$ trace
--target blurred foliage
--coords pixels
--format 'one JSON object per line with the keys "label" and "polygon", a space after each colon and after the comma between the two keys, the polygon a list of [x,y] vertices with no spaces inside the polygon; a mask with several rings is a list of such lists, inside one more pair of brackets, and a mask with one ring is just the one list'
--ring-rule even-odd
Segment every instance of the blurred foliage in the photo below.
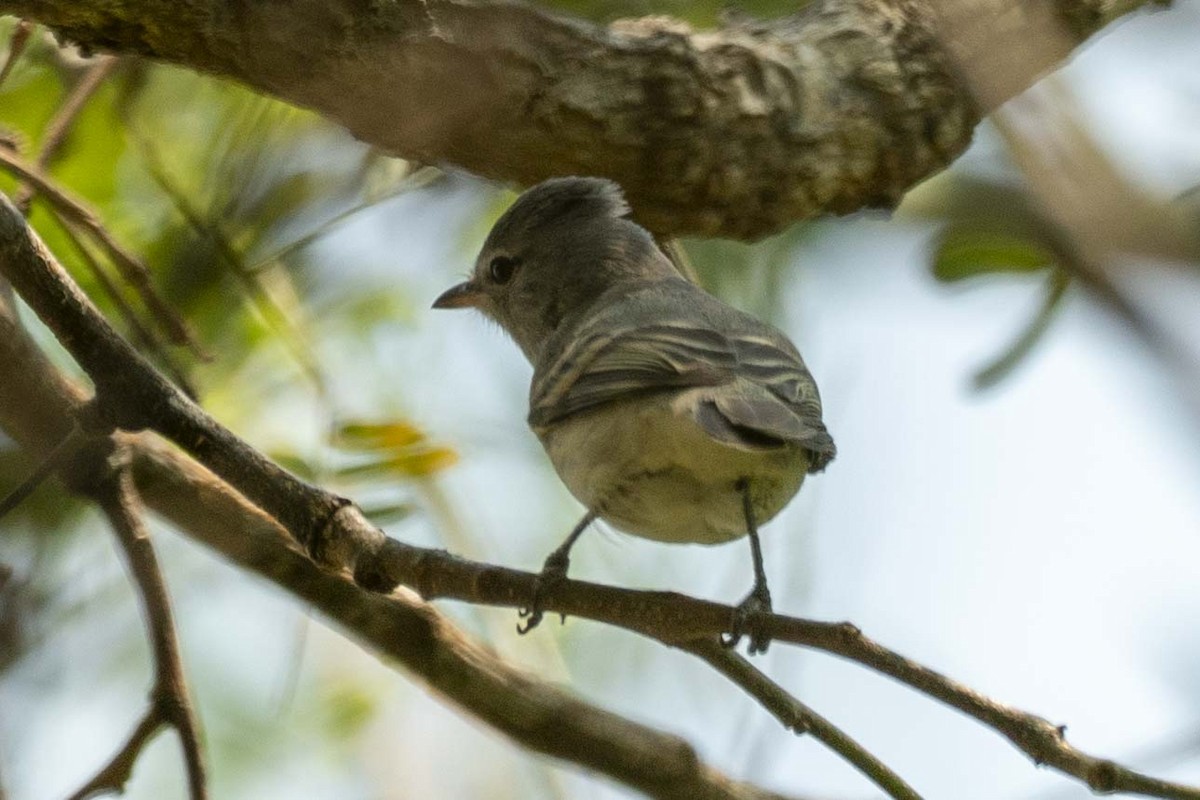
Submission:
{"label": "blurred foliage", "polygon": [[[5,526],[21,527],[70,530],[87,505],[82,501],[70,496],[64,496],[60,489],[52,484],[44,483],[5,516]],[[0,434],[0,488],[0,493],[19,485],[36,467],[27,454]]]}
{"label": "blurred foliage", "polygon": [[372,688],[355,682],[342,680],[334,682],[326,688],[324,693],[325,709],[325,728],[335,739],[344,741],[358,735],[371,720],[377,709],[377,693]]}
{"label": "blurred foliage", "polygon": [[339,480],[356,488],[356,493],[374,498],[363,505],[363,512],[378,525],[403,520],[413,511],[413,499],[390,499],[379,491],[428,478],[459,461],[457,452],[447,446],[431,442],[425,432],[402,420],[383,422],[351,421],[337,426],[333,440],[347,460],[335,473]]}
{"label": "blurred foliage", "polygon": [[[413,496],[400,483],[423,480],[454,461],[454,452],[427,440],[409,421],[396,419],[367,426],[343,426],[344,437],[334,442],[337,413],[317,345],[328,331],[364,337],[374,327],[413,314],[402,283],[387,291],[349,281],[331,286],[309,247],[343,222],[385,200],[437,180],[441,172],[382,156],[315,115],[251,93],[237,85],[165,66],[122,59],[66,127],[62,145],[45,170],[57,185],[84,202],[113,238],[149,266],[153,287],[195,330],[211,362],[164,341],[144,303],[87,236],[70,235],[52,205],[35,197],[29,220],[52,251],[115,324],[142,348],[143,354],[196,388],[206,407],[253,437],[257,419],[269,418],[273,400],[288,392],[315,395],[326,422],[309,426],[328,433],[318,441],[289,440],[281,460],[307,478],[330,479],[329,463],[344,471],[344,481],[367,492],[366,510],[379,522],[400,520],[414,511]],[[63,595],[60,572],[79,543],[73,532],[107,535],[86,507],[51,484],[41,488],[4,521],[0,599],[0,670],[20,661],[52,625],[86,625],[105,604]],[[0,136],[26,164],[37,161],[67,99],[97,62],[59,45],[37,27],[0,86]],[[32,469],[27,457],[0,436],[0,492],[18,484]],[[139,631],[123,651],[126,667],[145,664]],[[17,197],[21,181],[3,172],[0,190]],[[0,43],[10,41],[15,22],[0,20]],[[117,576],[114,597],[127,604],[129,587]],[[338,714],[347,729],[354,715],[344,710]]]}
{"label": "blurred foliage", "polygon": [[903,209],[905,214],[939,222],[942,230],[933,240],[930,255],[930,271],[934,278],[949,285],[986,278],[1044,276],[1043,300],[1032,318],[1007,346],[972,376],[971,384],[977,391],[993,387],[1012,374],[1035,349],[1049,331],[1070,285],[1067,272],[1061,268],[1062,240],[1054,225],[1044,218],[1027,190],[1013,183],[962,173],[947,173],[929,181],[907,197]]}
{"label": "blurred foliage", "polygon": [[685,254],[700,284],[707,290],[735,306],[766,319],[780,321],[787,298],[785,290],[791,278],[795,252],[811,235],[814,226],[807,223],[799,223],[776,235],[752,244],[716,239],[706,240],[690,239],[682,241]]}

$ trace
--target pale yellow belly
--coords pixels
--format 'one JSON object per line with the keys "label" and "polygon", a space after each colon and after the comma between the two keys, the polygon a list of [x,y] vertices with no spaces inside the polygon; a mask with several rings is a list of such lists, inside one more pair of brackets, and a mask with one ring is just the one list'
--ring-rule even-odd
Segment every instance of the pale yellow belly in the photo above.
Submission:
{"label": "pale yellow belly", "polygon": [[747,535],[738,481],[748,479],[756,521],[761,524],[774,517],[799,490],[808,467],[807,453],[796,445],[758,452],[735,448],[715,441],[693,421],[689,410],[700,391],[611,405],[574,416],[538,433],[554,467],[574,497],[617,528],[628,533],[659,541],[715,544]]}

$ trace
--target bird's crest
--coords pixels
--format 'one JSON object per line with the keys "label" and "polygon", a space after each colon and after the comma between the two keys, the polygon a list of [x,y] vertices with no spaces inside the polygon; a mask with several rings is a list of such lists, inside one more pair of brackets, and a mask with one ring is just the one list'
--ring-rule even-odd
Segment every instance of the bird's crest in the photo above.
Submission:
{"label": "bird's crest", "polygon": [[619,185],[608,179],[589,177],[563,177],[549,179],[535,186],[521,195],[497,222],[489,238],[493,241],[499,241],[515,234],[570,220],[584,220],[604,216],[619,218],[629,216],[631,210]]}

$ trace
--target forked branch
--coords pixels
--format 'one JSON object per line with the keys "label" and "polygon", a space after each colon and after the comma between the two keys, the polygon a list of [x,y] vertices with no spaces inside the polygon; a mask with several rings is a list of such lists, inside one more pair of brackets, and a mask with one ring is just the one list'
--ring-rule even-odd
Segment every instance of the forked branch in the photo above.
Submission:
{"label": "forked branch", "polygon": [[125,743],[105,766],[72,796],[70,800],[81,800],[101,794],[123,792],[141,750],[161,728],[169,726],[177,730],[186,769],[190,800],[205,800],[207,793],[199,726],[184,673],[170,600],[158,560],[142,518],[143,513],[132,478],[126,450],[107,448],[109,455],[100,466],[100,478],[85,490],[106,514],[124,557],[131,579],[137,590],[151,645],[155,676],[148,709]]}

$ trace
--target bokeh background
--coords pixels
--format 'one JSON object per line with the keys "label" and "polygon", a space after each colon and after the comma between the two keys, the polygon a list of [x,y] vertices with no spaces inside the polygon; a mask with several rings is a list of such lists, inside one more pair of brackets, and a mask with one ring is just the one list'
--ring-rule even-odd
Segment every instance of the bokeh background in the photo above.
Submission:
{"label": "bokeh background", "polygon": [[[1164,776],[1200,784],[1200,264],[1164,244],[1200,234],[1200,3],[1190,0],[1119,23],[1086,45],[1066,68],[1007,106],[952,168],[915,189],[895,213],[803,223],[763,243],[686,242],[705,287],[789,332],[820,383],[840,455],[765,532],[767,566],[778,610],[856,624],[872,637],[995,698],[1069,726],[1069,739],[1086,750]],[[487,229],[514,194],[468,176],[388,159],[320,119],[220,81],[153,64],[114,63],[50,166],[55,179],[92,205],[115,236],[145,258],[163,292],[196,329],[210,361],[169,346],[148,352],[195,387],[205,406],[241,435],[303,474],[356,498],[397,538],[533,570],[581,514],[523,424],[530,367],[500,331],[472,314],[429,311],[430,301],[467,271]],[[155,528],[206,738],[214,798],[610,798],[626,791],[521,751],[368,656],[279,592],[160,525]],[[17,800],[64,797],[109,757],[141,714],[151,665],[134,597],[100,516],[49,485],[0,526],[0,795]],[[439,606],[507,657],[609,709],[686,736],[718,768],[803,797],[867,798],[875,788],[816,742],[787,734],[747,697],[688,657],[623,632],[572,619],[519,638],[514,613],[445,602]],[[821,654],[775,645],[758,665],[851,734],[931,798],[1069,798],[1089,796],[1078,784],[1037,768],[991,731],[895,683]],[[589,533],[573,554],[573,576],[736,602],[752,580],[745,542],[713,548],[659,545],[604,531]],[[36,32],[0,87],[0,124],[9,146],[35,156],[63,100],[96,63]],[[1102,274],[1129,308],[1098,291],[1080,254],[1046,235],[1047,222],[1096,199],[1099,237],[1134,218],[1152,246],[1108,260]],[[184,796],[174,734],[165,733],[138,763],[128,798]],[[130,326],[57,219],[37,200],[31,219],[50,246],[120,325]],[[18,483],[31,463],[0,434],[0,491]],[[570,3],[569,10],[600,17],[665,9]],[[664,10],[711,23],[714,7],[686,6]]]}

